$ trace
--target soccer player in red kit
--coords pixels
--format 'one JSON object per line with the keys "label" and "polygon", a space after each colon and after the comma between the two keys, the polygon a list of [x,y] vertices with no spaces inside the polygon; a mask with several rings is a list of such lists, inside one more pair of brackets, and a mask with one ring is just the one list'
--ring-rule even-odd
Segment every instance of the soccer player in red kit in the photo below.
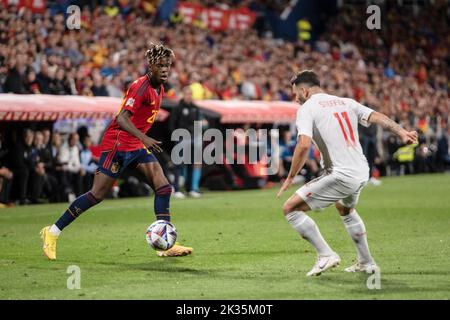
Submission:
{"label": "soccer player in red kit", "polygon": [[[125,168],[136,168],[141,171],[155,192],[154,207],[156,219],[170,221],[170,215],[169,204],[172,188],[164,174],[162,168],[152,152],[161,152],[160,142],[147,136],[146,132],[150,129],[156,118],[159,110],[164,92],[163,84],[167,82],[170,69],[174,55],[172,50],[160,44],[156,45],[152,44],[146,55],[149,66],[149,72],[132,83],[128,90],[117,115],[105,132],[101,144],[101,155],[98,167],[91,190],[77,198],[54,224],[43,228],[41,232],[44,253],[51,260],[56,260],[56,242],[61,231],[76,219],[80,214],[102,201]],[[176,244],[172,248],[166,251],[157,251],[159,256],[181,256],[191,254],[193,249]]]}

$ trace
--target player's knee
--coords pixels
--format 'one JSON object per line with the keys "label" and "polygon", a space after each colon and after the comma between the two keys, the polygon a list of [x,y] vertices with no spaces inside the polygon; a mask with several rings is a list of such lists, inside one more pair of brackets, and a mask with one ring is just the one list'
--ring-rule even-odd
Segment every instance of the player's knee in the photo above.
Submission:
{"label": "player's knee", "polygon": [[150,178],[149,179],[149,180],[154,187],[155,189],[155,191],[160,188],[165,187],[168,185],[171,186],[169,182],[166,177],[162,174],[157,174]]}
{"label": "player's knee", "polygon": [[339,214],[339,215],[343,216],[347,215],[351,212],[352,208],[350,208],[346,207],[339,202],[336,202],[335,205],[336,208]]}
{"label": "player's knee", "polygon": [[338,202],[337,203],[336,201],[335,206],[337,210],[340,215],[343,215],[344,211],[344,209],[343,205]]}
{"label": "player's knee", "polygon": [[89,192],[94,196],[98,203],[104,200],[108,191],[103,189],[95,190],[97,189],[91,189]]}
{"label": "player's knee", "polygon": [[295,209],[292,204],[288,201],[286,201],[283,206],[282,208],[283,210],[284,215],[286,215],[295,210]]}
{"label": "player's knee", "polygon": [[156,187],[155,194],[161,196],[167,195],[171,195],[173,188],[174,187],[170,184],[168,183],[164,185],[157,188]]}

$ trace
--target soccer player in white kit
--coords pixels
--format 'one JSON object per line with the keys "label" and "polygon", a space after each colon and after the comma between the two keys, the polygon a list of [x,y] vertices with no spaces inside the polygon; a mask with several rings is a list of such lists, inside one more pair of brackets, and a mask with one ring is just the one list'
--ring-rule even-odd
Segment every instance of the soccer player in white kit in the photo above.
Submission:
{"label": "soccer player in white kit", "polygon": [[325,93],[321,88],[318,75],[312,71],[307,70],[300,72],[292,78],[291,82],[296,101],[301,104],[297,114],[298,141],[295,149],[289,174],[277,195],[278,198],[291,184],[294,178],[305,164],[312,140],[321,152],[321,164],[324,169],[324,173],[316,179],[309,182],[296,191],[283,205],[284,216],[294,229],[316,249],[318,256],[317,261],[307,276],[317,276],[329,269],[338,266],[341,259],[337,253],[332,250],[321,234],[315,222],[306,213],[307,211],[322,209],[334,203],[347,231],[354,242],[357,250],[357,262],[344,270],[348,272],[363,272],[372,273],[380,271],[369,251],[364,223],[355,209],[361,190],[369,180],[369,167],[359,142],[358,129],[358,123],[364,126],[368,126],[373,123],[377,124],[399,136],[405,144],[416,143],[418,135],[416,131],[407,131],[386,116],[367,107],[349,98],[342,98]]}

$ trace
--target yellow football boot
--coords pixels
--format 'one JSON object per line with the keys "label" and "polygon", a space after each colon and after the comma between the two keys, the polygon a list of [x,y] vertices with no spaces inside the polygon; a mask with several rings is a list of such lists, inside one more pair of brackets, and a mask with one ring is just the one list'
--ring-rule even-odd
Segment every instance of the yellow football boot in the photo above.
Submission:
{"label": "yellow football boot", "polygon": [[163,251],[160,250],[156,251],[158,256],[163,257],[170,257],[183,256],[191,254],[193,252],[193,248],[189,247],[182,246],[177,243],[175,243],[175,245],[171,248],[167,250]]}
{"label": "yellow football boot", "polygon": [[50,226],[46,226],[40,231],[40,235],[43,242],[43,249],[44,253],[48,258],[50,260],[55,260],[56,258],[56,245],[58,237],[58,236],[53,235],[49,232]]}

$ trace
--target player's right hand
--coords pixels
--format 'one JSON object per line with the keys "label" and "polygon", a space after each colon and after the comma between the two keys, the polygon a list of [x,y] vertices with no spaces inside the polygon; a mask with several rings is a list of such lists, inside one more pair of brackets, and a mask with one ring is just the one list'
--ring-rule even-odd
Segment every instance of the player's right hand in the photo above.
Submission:
{"label": "player's right hand", "polygon": [[161,147],[159,145],[163,143],[147,136],[143,142],[144,146],[149,150],[151,150],[159,153],[163,151]]}
{"label": "player's right hand", "polygon": [[414,144],[418,142],[418,133],[415,131],[408,131],[404,130],[401,134],[400,136],[404,144]]}
{"label": "player's right hand", "polygon": [[279,199],[283,192],[289,188],[293,182],[293,178],[288,177],[284,182],[281,187],[276,197]]}

